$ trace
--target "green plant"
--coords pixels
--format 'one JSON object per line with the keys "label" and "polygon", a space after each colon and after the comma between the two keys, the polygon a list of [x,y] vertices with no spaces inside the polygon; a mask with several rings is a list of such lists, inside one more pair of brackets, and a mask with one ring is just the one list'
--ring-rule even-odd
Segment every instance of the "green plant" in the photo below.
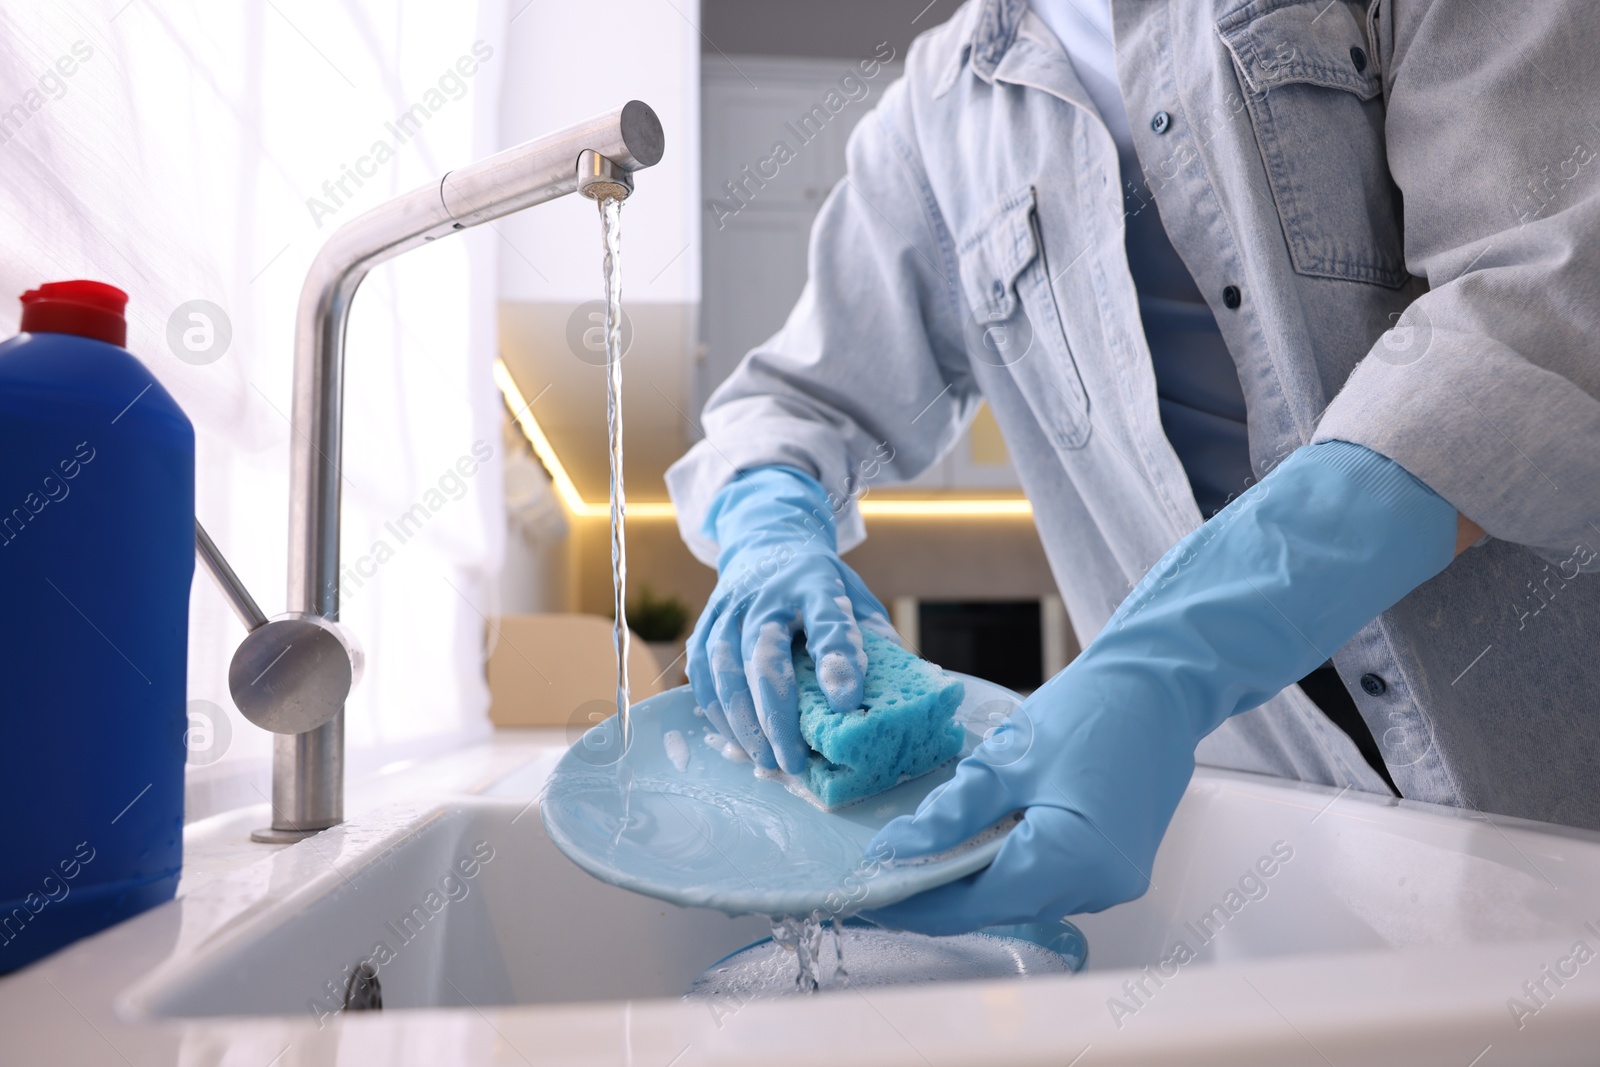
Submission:
{"label": "green plant", "polygon": [[628,625],[643,640],[651,642],[668,642],[677,640],[685,631],[689,620],[689,607],[679,598],[670,594],[662,597],[657,597],[648,585],[641,585],[637,596],[627,605]]}

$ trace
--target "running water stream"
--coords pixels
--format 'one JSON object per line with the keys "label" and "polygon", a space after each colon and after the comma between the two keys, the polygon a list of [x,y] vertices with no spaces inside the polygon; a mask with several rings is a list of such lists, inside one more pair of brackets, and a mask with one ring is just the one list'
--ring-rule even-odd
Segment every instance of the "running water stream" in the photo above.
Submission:
{"label": "running water stream", "polygon": [[[630,690],[627,665],[630,637],[626,616],[626,561],[623,421],[621,405],[622,365],[620,215],[623,202],[613,197],[599,200],[603,237],[603,266],[606,308],[604,325],[609,476],[610,529],[614,614],[613,641],[617,664],[616,691],[619,786],[623,794],[623,816],[617,828],[617,842],[628,827],[632,780],[625,757],[633,737],[630,714]],[[803,993],[842,986],[848,978],[843,963],[843,948],[838,920],[826,921],[817,913],[808,918],[776,917],[772,924],[773,941],[795,954],[798,967],[795,989]],[[825,942],[831,931],[832,953],[826,951]]]}
{"label": "running water stream", "polygon": [[[784,949],[795,953],[798,970],[795,980],[795,989],[803,994],[844,986],[848,979],[843,960],[843,946],[838,919],[825,920],[819,911],[808,918],[790,916],[774,917],[771,928],[773,941]],[[827,951],[824,943],[831,932],[832,952]]]}
{"label": "running water stream", "polygon": [[614,609],[613,642],[616,659],[616,731],[612,737],[622,812],[612,844],[616,849],[631,821],[632,772],[626,758],[633,738],[628,667],[630,636],[626,614],[626,562],[623,421],[621,404],[622,366],[620,217],[623,201],[608,196],[597,201],[602,223],[604,287],[606,308],[604,325],[610,512],[609,517]]}
{"label": "running water stream", "polygon": [[[619,785],[623,793],[623,816],[617,828],[618,842],[627,827],[632,782],[625,757],[633,737],[630,715],[630,690],[627,664],[630,639],[626,616],[626,583],[625,492],[623,467],[622,364],[620,216],[623,201],[605,197],[598,202],[602,222],[604,286],[606,307],[604,324],[609,478],[610,528],[614,616],[613,641],[617,664],[616,693]],[[786,916],[773,919],[773,940],[797,956],[796,988],[804,993],[841,985],[846,978],[838,922],[825,923],[820,914],[805,918]],[[824,945],[829,931],[832,935],[831,961]]]}
{"label": "running water stream", "polygon": [[626,564],[623,420],[621,405],[622,365],[620,216],[622,200],[604,197],[599,203],[603,234],[603,268],[606,306],[604,328],[606,367],[610,524],[610,545],[613,581],[614,617],[613,639],[617,665],[616,697],[619,753],[626,753],[632,740],[628,662],[630,636],[626,616]]}
{"label": "running water stream", "polygon": [[[937,982],[1027,978],[1037,976],[1074,973],[1082,968],[1087,949],[1080,932],[1065,922],[1056,927],[1053,936],[1041,925],[1038,932],[1051,938],[1048,944],[1000,931],[934,937],[903,931],[892,931],[813,913],[809,919],[786,917],[772,919],[773,936],[718,961],[691,983],[685,998],[721,1002],[714,1015],[724,1018],[727,1012],[755,999],[818,994],[840,989],[863,990]],[[848,944],[851,957],[849,974],[843,969],[843,950]]]}

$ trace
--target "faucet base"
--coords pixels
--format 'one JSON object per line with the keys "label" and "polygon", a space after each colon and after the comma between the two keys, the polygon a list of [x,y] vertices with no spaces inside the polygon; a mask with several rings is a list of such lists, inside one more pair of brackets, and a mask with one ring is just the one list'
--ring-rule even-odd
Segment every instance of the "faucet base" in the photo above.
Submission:
{"label": "faucet base", "polygon": [[323,829],[286,830],[268,826],[254,830],[251,834],[251,840],[256,843],[279,844],[292,844],[319,833]]}

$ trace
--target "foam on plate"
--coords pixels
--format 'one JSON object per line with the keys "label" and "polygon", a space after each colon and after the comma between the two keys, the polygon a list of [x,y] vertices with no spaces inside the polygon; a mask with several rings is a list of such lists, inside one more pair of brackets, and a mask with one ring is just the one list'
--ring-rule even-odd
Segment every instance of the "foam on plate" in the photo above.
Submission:
{"label": "foam on plate", "polygon": [[682,732],[675,730],[667,730],[662,736],[664,749],[669,760],[679,772],[685,771],[689,763],[689,748]]}
{"label": "foam on plate", "polygon": [[732,739],[715,731],[708,730],[703,739],[707,745],[726,759],[732,762],[750,762],[750,758],[743,748]]}

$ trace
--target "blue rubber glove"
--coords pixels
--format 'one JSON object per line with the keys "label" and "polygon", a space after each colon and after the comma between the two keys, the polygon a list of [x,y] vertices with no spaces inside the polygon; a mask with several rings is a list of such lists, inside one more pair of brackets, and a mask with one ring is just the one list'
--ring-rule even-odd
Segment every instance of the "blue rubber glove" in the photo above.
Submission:
{"label": "blue rubber glove", "polygon": [[716,730],[736,740],[758,766],[800,774],[811,752],[800,733],[798,695],[790,648],[796,635],[804,630],[807,650],[818,666],[817,677],[831,709],[843,712],[861,706],[866,663],[859,626],[868,626],[898,641],[882,606],[852,569],[839,558],[832,510],[823,487],[808,474],[786,466],[767,466],[743,472],[720,491],[710,507],[703,530],[718,543],[718,582],[687,643],[687,675],[698,703]]}
{"label": "blue rubber glove", "polygon": [[1361,627],[1446,566],[1454,556],[1457,510],[1393,462],[1358,445],[1332,442],[1301,448],[1251,489],[1174,547],[1139,583],[1098,636],[1074,662],[1030,696],[916,812],[888,823],[868,847],[904,858],[949,849],[1013,812],[1025,812],[988,869],[867,915],[885,925],[941,935],[1008,923],[1058,920],[1070,914],[1097,911],[1143,895],[1161,838],[1191,777],[1197,743],[1230,716],[1257,706],[1323,662]]}

